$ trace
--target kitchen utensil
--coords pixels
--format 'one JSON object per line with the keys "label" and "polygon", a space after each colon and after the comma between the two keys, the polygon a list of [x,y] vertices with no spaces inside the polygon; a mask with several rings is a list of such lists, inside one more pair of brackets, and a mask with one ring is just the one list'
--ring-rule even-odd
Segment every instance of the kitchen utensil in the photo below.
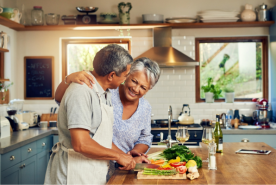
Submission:
{"label": "kitchen utensil", "polygon": [[257,20],[260,21],[268,21],[269,19],[269,10],[267,9],[267,5],[265,5],[264,3],[261,5],[257,8],[256,7],[257,16]]}
{"label": "kitchen utensil", "polygon": [[272,152],[269,150],[257,150],[243,149],[240,149],[234,153],[243,154],[269,154]]}
{"label": "kitchen utensil", "polygon": [[82,13],[86,13],[86,15],[77,15],[76,20],[77,24],[97,24],[97,19],[96,21],[97,17],[96,14],[88,14],[91,13],[95,12],[99,9],[96,7],[76,7],[77,10]]}
{"label": "kitchen utensil", "polygon": [[8,36],[7,33],[6,33],[2,31],[1,33],[0,31],[0,35],[2,42],[1,43],[1,47],[5,49],[7,49],[8,40]]}
{"label": "kitchen utensil", "polygon": [[[156,120],[151,120],[151,124],[161,125],[159,126],[163,127],[168,127],[168,119],[154,119]],[[171,123],[171,125],[175,125],[178,121],[178,120],[173,119]]]}
{"label": "kitchen utensil", "polygon": [[242,114],[242,122],[243,122],[247,123],[251,125],[254,124],[254,120],[253,120],[252,116],[246,116]]}
{"label": "kitchen utensil", "polygon": [[50,117],[51,117],[53,109],[53,107],[51,107],[50,113]]}
{"label": "kitchen utensil", "polygon": [[53,116],[54,115],[57,109],[57,107],[55,107],[53,112]]}
{"label": "kitchen utensil", "polygon": [[38,123],[38,126],[42,129],[47,129],[48,125],[48,121],[42,121]]}
{"label": "kitchen utensil", "polygon": [[58,25],[59,23],[60,15],[59,14],[49,13],[47,14],[45,14],[46,24],[49,25]]}
{"label": "kitchen utensil", "polygon": [[238,128],[247,130],[251,130],[254,129],[252,130],[260,129],[263,127],[256,125],[258,126],[252,125],[244,126],[240,125]]}
{"label": "kitchen utensil", "polygon": [[57,126],[57,121],[49,121],[49,127],[52,128],[56,128]]}
{"label": "kitchen utensil", "polygon": [[36,112],[32,111],[24,111],[22,112],[23,116],[23,122],[25,122],[29,124],[29,127],[33,127],[37,125],[38,123],[39,121],[40,123],[40,117]]}
{"label": "kitchen utensil", "polygon": [[14,21],[18,23],[20,23],[21,17],[22,19],[22,13],[18,10],[20,9],[14,9]]}
{"label": "kitchen utensil", "polygon": [[76,9],[80,12],[85,13],[89,12],[90,13],[96,12],[98,9],[98,7],[76,7]]}
{"label": "kitchen utensil", "polygon": [[31,13],[32,25],[44,25],[44,13],[41,6],[34,6],[32,11]]}
{"label": "kitchen utensil", "polygon": [[244,22],[249,22],[256,21],[256,14],[253,10],[252,5],[248,4],[245,5],[245,9],[241,14],[241,20]]}
{"label": "kitchen utensil", "polygon": [[3,139],[1,138],[9,137],[10,135],[10,123],[8,119],[2,116],[0,118],[0,138]]}
{"label": "kitchen utensil", "polygon": [[76,24],[76,20],[77,16],[71,15],[65,16],[67,15],[63,15],[61,18],[64,22],[65,25],[75,25]]}
{"label": "kitchen utensil", "polygon": [[144,14],[142,15],[143,23],[162,23],[165,21],[163,21],[164,19],[162,14]]}
{"label": "kitchen utensil", "polygon": [[140,171],[144,169],[145,168],[149,168],[156,169],[160,167],[159,165],[154,164],[140,163],[136,163],[136,165],[134,169],[134,171]]}
{"label": "kitchen utensil", "polygon": [[[183,125],[188,124],[194,124],[194,118],[190,116],[190,109],[188,104],[183,104],[182,111],[179,115],[178,120],[179,120],[179,124],[185,124]],[[187,107],[188,111],[185,110],[185,107]]]}

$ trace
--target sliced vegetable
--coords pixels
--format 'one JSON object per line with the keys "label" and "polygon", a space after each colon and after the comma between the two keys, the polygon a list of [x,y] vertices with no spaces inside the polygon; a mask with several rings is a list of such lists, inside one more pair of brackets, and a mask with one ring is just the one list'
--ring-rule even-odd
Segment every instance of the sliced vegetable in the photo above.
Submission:
{"label": "sliced vegetable", "polygon": [[166,161],[162,159],[154,161],[150,164],[154,164],[161,165]]}
{"label": "sliced vegetable", "polygon": [[174,163],[180,162],[180,157],[178,156],[177,155],[176,159],[172,159],[168,162],[169,164]]}
{"label": "sliced vegetable", "polygon": [[185,166],[186,162],[178,162],[174,163],[169,164],[173,167]]}
{"label": "sliced vegetable", "polygon": [[186,172],[187,170],[186,166],[180,166],[176,168],[177,171],[181,174],[187,173]]}
{"label": "sliced vegetable", "polygon": [[163,168],[170,167],[171,168],[172,167],[168,162],[167,164],[162,166]]}
{"label": "sliced vegetable", "polygon": [[160,167],[156,169],[160,170],[172,170],[174,168],[166,167]]}
{"label": "sliced vegetable", "polygon": [[175,169],[169,170],[160,170],[156,169],[144,168],[144,170],[143,174],[146,175],[162,175],[169,176],[174,175],[178,173]]}

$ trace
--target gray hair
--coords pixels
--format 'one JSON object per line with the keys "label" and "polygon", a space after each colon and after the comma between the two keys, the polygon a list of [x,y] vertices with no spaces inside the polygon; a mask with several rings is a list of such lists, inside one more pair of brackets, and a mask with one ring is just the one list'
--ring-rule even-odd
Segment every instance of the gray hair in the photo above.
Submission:
{"label": "gray hair", "polygon": [[160,76],[160,70],[159,66],[156,62],[149,59],[150,58],[142,57],[133,62],[132,66],[131,64],[130,74],[131,74],[138,71],[144,71],[147,77],[149,82],[150,82],[150,89],[152,89],[158,81]]}
{"label": "gray hair", "polygon": [[103,48],[98,52],[97,53],[93,61],[93,67],[96,73],[101,76],[105,76],[112,72],[113,71],[115,72],[117,76],[120,76],[122,72],[126,71],[127,67],[127,65],[131,64],[133,61],[133,59],[126,49],[120,46],[115,44],[111,44]]}

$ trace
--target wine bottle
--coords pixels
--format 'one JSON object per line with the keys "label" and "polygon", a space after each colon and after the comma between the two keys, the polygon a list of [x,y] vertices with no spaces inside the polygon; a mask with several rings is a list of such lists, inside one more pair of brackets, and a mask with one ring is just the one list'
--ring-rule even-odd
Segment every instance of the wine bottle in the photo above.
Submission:
{"label": "wine bottle", "polygon": [[222,153],[223,151],[223,135],[220,125],[220,115],[216,115],[216,123],[214,131],[214,134],[216,146],[217,147],[216,150],[217,153]]}

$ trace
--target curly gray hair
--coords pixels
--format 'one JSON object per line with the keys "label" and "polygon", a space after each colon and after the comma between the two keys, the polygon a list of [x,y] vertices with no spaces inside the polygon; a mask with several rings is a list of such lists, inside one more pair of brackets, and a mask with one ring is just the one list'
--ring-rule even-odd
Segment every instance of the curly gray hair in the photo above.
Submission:
{"label": "curly gray hair", "polygon": [[144,71],[147,77],[148,77],[148,81],[150,82],[150,89],[152,89],[158,81],[160,76],[160,70],[159,66],[156,62],[149,59],[150,58],[143,57],[134,61],[131,66],[130,73],[131,74],[138,71]]}

